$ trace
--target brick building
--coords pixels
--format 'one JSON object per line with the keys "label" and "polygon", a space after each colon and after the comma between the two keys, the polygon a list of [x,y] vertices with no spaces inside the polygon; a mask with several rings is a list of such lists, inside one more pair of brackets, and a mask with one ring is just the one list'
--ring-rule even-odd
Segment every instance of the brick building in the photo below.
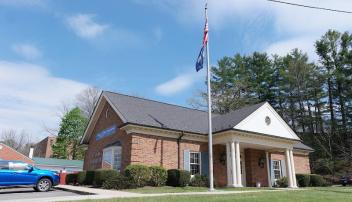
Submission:
{"label": "brick building", "polygon": [[[208,175],[208,169],[207,116],[207,112],[136,97],[104,91],[101,95],[81,142],[88,145],[84,162],[84,169],[89,170],[103,168],[111,168],[123,171],[126,166],[130,164],[159,165],[168,169],[175,168],[188,170],[193,174]],[[289,187],[296,187],[295,173],[310,173],[309,154],[313,149],[303,144],[299,138],[269,104],[265,102],[247,107],[222,115],[213,115],[213,155],[214,177],[218,186],[255,186],[259,183],[263,186],[272,186],[276,180],[284,176],[288,177]]]}
{"label": "brick building", "polygon": [[0,160],[18,161],[22,161],[33,165],[34,163],[34,161],[28,157],[19,152],[12,148],[0,142]]}
{"label": "brick building", "polygon": [[38,142],[34,147],[34,157],[37,157],[48,158],[52,157],[53,153],[52,149],[52,145],[55,144],[56,141],[56,137],[54,136],[49,136]]}

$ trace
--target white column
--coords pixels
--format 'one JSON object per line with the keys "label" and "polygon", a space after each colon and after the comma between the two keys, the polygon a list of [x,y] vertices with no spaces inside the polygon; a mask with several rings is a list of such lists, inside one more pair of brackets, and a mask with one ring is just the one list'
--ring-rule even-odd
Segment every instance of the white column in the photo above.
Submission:
{"label": "white column", "polygon": [[272,187],[271,177],[270,164],[269,153],[268,151],[264,152],[266,153],[266,159],[267,169],[268,183],[268,187],[272,188],[270,187]]}
{"label": "white column", "polygon": [[289,149],[290,157],[292,171],[293,187],[296,188],[297,188],[296,176],[294,162],[293,154],[293,150],[291,149],[290,151]]}
{"label": "white column", "polygon": [[230,146],[231,148],[230,142],[227,142],[226,145],[226,158],[227,174],[227,186],[229,187],[233,185],[231,173],[231,150]]}
{"label": "white column", "polygon": [[285,152],[286,169],[287,173],[288,183],[288,187],[292,188],[293,186],[292,171],[290,156],[290,154],[289,149],[286,149]]}
{"label": "white column", "polygon": [[236,156],[236,171],[237,181],[237,185],[238,187],[242,187],[243,186],[242,183],[241,169],[240,156],[240,149],[239,142],[235,142]]}
{"label": "white column", "polygon": [[232,173],[231,178],[232,176],[231,182],[232,182],[231,186],[234,187],[235,187],[237,183],[236,182],[237,176],[236,169],[235,154],[235,143],[233,142],[230,143],[231,147],[231,175]]}

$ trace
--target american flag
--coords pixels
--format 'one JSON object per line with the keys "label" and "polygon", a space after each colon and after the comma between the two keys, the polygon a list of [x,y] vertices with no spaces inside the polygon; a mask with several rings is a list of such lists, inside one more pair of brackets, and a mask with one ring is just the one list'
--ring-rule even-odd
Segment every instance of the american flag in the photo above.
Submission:
{"label": "american flag", "polygon": [[208,40],[208,21],[206,17],[206,20],[204,28],[204,32],[202,46],[196,62],[196,70],[197,72],[203,68],[204,54],[204,48],[207,44]]}

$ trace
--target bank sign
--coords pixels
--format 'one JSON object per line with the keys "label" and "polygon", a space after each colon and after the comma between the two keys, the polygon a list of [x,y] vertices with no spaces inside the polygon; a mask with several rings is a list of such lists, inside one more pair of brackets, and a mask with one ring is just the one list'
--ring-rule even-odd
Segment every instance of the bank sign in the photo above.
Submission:
{"label": "bank sign", "polygon": [[112,135],[116,133],[118,129],[116,125],[112,125],[111,127],[107,128],[100,132],[96,135],[96,141],[98,141],[104,138]]}

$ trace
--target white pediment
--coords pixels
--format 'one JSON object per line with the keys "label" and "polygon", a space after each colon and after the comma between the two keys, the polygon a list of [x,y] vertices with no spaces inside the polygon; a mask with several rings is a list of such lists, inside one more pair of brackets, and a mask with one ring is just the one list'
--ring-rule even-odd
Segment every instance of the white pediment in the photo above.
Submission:
{"label": "white pediment", "polygon": [[295,133],[272,107],[269,103],[266,103],[263,105],[246,118],[236,125],[234,128],[235,129],[253,132],[266,134],[279,137],[292,139],[301,140]]}

